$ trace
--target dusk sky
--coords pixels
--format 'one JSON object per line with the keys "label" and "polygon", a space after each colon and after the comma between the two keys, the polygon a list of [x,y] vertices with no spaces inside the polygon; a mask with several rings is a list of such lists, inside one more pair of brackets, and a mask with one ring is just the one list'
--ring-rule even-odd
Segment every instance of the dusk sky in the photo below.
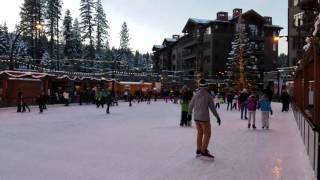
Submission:
{"label": "dusk sky", "polygon": [[[288,0],[200,0],[102,0],[104,8],[106,12],[110,27],[109,33],[110,44],[115,47],[119,47],[119,35],[121,24],[125,21],[127,22],[131,39],[130,46],[133,50],[139,50],[143,52],[151,51],[153,44],[161,44],[165,37],[170,37],[174,34],[180,34],[189,17],[209,19],[215,19],[217,11],[227,11],[230,15],[233,8],[241,8],[245,11],[253,9],[263,16],[271,16],[273,19],[273,24],[281,26],[285,28],[281,31],[281,35],[287,35],[287,19]],[[0,8],[0,24],[6,22],[9,27],[9,30],[13,30],[15,25],[19,22],[19,16],[20,8],[24,0],[0,0],[2,2]],[[66,9],[70,9],[73,17],[79,17],[80,0],[63,0],[63,16]],[[285,39],[281,39],[279,48],[280,52],[287,53],[287,43]]]}

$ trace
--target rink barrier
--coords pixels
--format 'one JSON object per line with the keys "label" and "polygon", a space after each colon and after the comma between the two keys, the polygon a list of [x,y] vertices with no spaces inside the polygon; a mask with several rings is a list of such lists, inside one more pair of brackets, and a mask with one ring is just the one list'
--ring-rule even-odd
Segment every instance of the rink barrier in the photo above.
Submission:
{"label": "rink barrier", "polygon": [[318,180],[320,180],[319,161],[319,143],[319,134],[311,120],[307,117],[305,115],[295,104],[292,104],[292,108],[294,113],[294,116],[304,144],[311,164],[314,170]]}

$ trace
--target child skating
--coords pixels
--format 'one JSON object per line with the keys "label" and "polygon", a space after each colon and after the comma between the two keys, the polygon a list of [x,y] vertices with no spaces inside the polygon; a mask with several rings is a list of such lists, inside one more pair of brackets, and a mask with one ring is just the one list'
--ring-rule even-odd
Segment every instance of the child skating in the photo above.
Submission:
{"label": "child skating", "polygon": [[252,128],[255,129],[256,129],[255,123],[256,119],[256,115],[257,101],[255,97],[256,96],[251,95],[250,97],[249,95],[247,106],[249,114],[248,126],[249,130],[251,126],[251,119],[253,120],[252,124]]}
{"label": "child skating", "polygon": [[261,111],[262,121],[262,129],[267,128],[265,129],[269,129],[269,114],[271,110],[271,107],[270,102],[267,96],[268,95],[263,95],[261,101],[260,99],[259,104],[258,108],[259,107]]}

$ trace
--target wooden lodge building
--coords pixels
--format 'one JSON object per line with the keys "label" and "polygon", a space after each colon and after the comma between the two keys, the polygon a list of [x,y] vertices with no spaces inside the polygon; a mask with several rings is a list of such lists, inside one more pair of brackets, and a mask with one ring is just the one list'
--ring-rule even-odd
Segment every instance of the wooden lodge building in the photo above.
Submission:
{"label": "wooden lodge building", "polygon": [[279,34],[282,27],[272,24],[272,18],[263,16],[253,10],[242,13],[242,9],[234,9],[232,16],[229,16],[228,12],[218,12],[215,20],[211,20],[190,18],[182,30],[183,36],[175,35],[171,38],[165,38],[161,45],[154,45],[153,50],[154,71],[162,74],[166,73],[170,75],[170,72],[174,72],[186,78],[183,79],[194,79],[196,72],[202,72],[207,79],[222,79],[226,76],[223,76],[226,69],[226,62],[231,50],[231,43],[234,39],[234,36],[236,32],[236,26],[241,15],[251,42],[255,42],[256,46],[254,50],[254,54],[258,59],[258,67],[261,73],[261,79],[263,79],[263,72],[273,70],[277,68],[278,43],[273,41],[273,37]]}
{"label": "wooden lodge building", "polygon": [[[54,98],[56,93],[61,94],[65,90],[69,92],[74,94],[78,94],[82,91],[83,92],[88,89],[99,87],[112,91],[112,86],[116,95],[121,96],[125,91],[129,91],[132,95],[136,90],[149,90],[153,89],[154,85],[153,83],[139,82],[120,82],[115,79],[107,79],[104,77],[85,77],[66,75],[60,75],[62,76],[46,73],[28,72],[12,71],[0,71],[0,107],[15,106],[17,102],[17,95],[20,90],[27,104],[35,105],[38,95],[43,94],[47,95]],[[53,101],[49,101],[52,103],[57,103],[59,102]]]}

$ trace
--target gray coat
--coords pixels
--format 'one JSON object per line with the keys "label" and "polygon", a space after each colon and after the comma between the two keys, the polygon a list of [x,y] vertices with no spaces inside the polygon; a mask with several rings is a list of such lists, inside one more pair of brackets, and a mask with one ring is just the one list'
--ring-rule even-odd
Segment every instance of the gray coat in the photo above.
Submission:
{"label": "gray coat", "polygon": [[189,107],[188,114],[192,114],[193,109],[194,111],[194,120],[199,121],[210,121],[209,108],[217,119],[219,116],[216,110],[213,100],[213,98],[209,93],[206,88],[200,88],[200,89],[193,97],[190,103]]}

